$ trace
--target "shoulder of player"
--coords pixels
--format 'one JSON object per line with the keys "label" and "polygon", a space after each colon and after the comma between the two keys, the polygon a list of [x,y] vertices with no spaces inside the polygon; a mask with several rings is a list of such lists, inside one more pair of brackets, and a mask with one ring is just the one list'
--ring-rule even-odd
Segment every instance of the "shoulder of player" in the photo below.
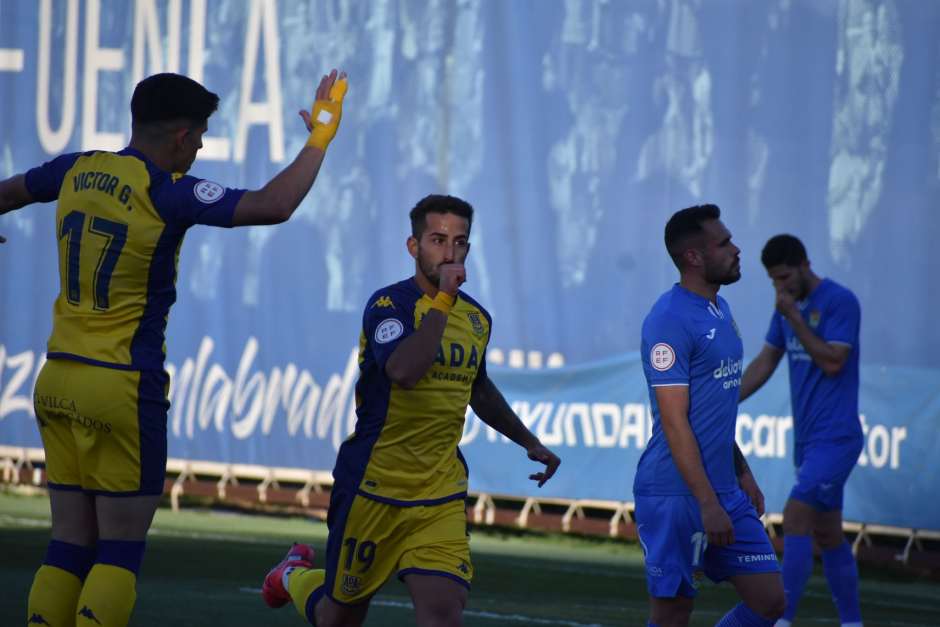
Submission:
{"label": "shoulder of player", "polygon": [[477,308],[484,316],[491,325],[492,323],[492,319],[491,315],[478,301],[461,290],[458,290],[458,298],[464,301],[473,307]]}
{"label": "shoulder of player", "polygon": [[826,277],[825,284],[827,288],[824,297],[827,303],[836,307],[848,305],[860,308],[860,304],[857,297],[852,290],[837,282]]}
{"label": "shoulder of player", "polygon": [[413,307],[414,303],[421,297],[421,292],[411,279],[406,279],[383,287],[373,292],[367,301],[365,307],[366,311],[375,308],[387,308],[391,309],[397,306],[403,306]]}

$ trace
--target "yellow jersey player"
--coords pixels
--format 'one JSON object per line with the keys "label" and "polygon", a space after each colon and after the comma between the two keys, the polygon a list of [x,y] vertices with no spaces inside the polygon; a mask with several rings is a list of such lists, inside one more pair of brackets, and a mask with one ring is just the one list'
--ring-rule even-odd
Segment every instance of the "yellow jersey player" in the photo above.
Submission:
{"label": "yellow jersey player", "polygon": [[164,369],[164,336],[169,310],[174,301],[178,254],[187,228],[197,224],[226,227],[279,223],[288,219],[309,191],[340,121],[346,78],[334,70],[320,80],[312,112],[300,112],[311,136],[294,161],[258,191],[243,191],[187,175],[220,98],[198,83],[178,74],[157,74],[138,83],[131,100],[132,134],[129,145],[119,152],[95,151],[67,154],[0,183],[0,215],[31,203],[58,200],[56,214],[60,282],[47,358],[35,384],[34,405],[44,447],[52,515],[52,538],[30,590],[27,620],[30,625],[126,626],[135,602],[136,579],[144,551],[144,541],[164,487],[167,444],[168,376]]}
{"label": "yellow jersey player", "polygon": [[286,558],[268,573],[261,591],[266,604],[276,608],[291,602],[310,623],[322,627],[361,625],[371,598],[393,573],[406,583],[413,600],[418,626],[459,626],[474,572],[470,559],[465,502],[469,470],[458,448],[468,404],[482,420],[524,448],[531,459],[545,464],[545,469],[530,476],[540,486],[552,476],[561,461],[521,423],[487,375],[485,358],[492,322],[488,312],[458,288],[466,279],[465,267],[473,210],[467,202],[451,196],[431,195],[420,201],[410,212],[412,232],[406,243],[415,262],[415,276],[379,290],[369,300],[364,311],[359,353],[360,375],[356,388],[357,420],[354,434],[342,444],[337,458],[328,517],[329,532],[324,569],[313,569],[313,550],[305,544],[293,545]]}

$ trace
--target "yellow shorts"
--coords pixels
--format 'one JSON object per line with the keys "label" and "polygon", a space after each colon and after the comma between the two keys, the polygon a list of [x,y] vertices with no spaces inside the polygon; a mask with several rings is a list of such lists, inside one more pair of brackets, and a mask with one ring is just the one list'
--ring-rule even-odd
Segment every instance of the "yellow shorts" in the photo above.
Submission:
{"label": "yellow shorts", "polygon": [[165,372],[121,370],[90,365],[67,359],[50,359],[44,365],[38,377],[34,394],[34,406],[45,451],[47,480],[50,488],[120,496],[163,494],[167,452],[168,377]]}
{"label": "yellow shorts", "polygon": [[438,505],[406,507],[386,504],[342,490],[334,490],[331,499],[329,517],[330,532],[327,545],[325,590],[332,599],[343,604],[359,604],[368,600],[394,572],[401,580],[410,573],[451,578],[469,589],[473,573],[470,557],[465,500],[458,499]]}

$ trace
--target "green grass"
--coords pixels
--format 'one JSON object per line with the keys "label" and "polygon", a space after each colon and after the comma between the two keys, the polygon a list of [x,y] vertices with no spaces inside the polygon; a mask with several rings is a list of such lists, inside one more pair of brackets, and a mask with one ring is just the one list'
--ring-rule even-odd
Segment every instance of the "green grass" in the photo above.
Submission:
{"label": "green grass", "polygon": [[[290,541],[306,541],[322,551],[326,538],[326,525],[300,518],[271,517],[192,509],[176,513],[161,509],[156,516],[138,586],[138,601],[131,624],[143,627],[169,625],[183,627],[268,625],[297,627],[305,622],[289,607],[274,611],[265,608],[257,592],[266,570],[282,556]],[[466,627],[626,625],[645,625],[647,610],[645,579],[640,551],[634,544],[551,535],[501,533],[476,530],[471,541],[476,575],[465,621]],[[25,601],[34,572],[42,560],[48,538],[48,506],[45,498],[0,494],[0,581],[6,593],[0,596],[0,625],[24,624]],[[866,569],[861,582],[865,625],[940,626],[940,584]],[[407,589],[394,579],[375,598],[366,625],[381,626],[414,625]],[[810,582],[797,624],[839,625],[824,580],[817,571]],[[711,625],[737,601],[733,590],[727,585],[705,587],[698,597],[692,625]]]}

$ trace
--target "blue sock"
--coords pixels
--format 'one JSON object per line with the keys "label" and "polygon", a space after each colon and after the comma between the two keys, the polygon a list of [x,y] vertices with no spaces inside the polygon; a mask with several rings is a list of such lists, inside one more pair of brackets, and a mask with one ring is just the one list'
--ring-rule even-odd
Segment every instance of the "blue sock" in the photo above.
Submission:
{"label": "blue sock", "polygon": [[811,536],[793,535],[785,535],[782,574],[786,599],[786,607],[783,618],[792,622],[805,587],[813,569],[813,545]]}
{"label": "blue sock", "polygon": [[715,627],[773,627],[775,621],[764,619],[755,613],[742,602],[737,605],[716,623]]}
{"label": "blue sock", "polygon": [[823,565],[825,574],[842,623],[856,623],[861,622],[858,585],[858,575],[856,563],[848,542],[844,541],[840,546],[823,552]]}
{"label": "blue sock", "polygon": [[81,546],[56,540],[51,540],[48,545],[44,564],[57,567],[73,574],[81,580],[85,579],[95,560],[96,549],[94,546],[88,547]]}

